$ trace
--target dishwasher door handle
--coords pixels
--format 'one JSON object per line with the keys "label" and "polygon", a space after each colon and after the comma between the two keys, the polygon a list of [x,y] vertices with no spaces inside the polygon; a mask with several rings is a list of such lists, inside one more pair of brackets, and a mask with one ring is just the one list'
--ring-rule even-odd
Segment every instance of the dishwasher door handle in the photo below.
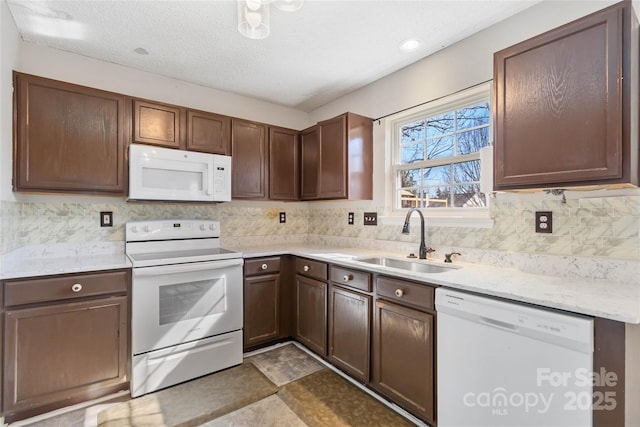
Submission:
{"label": "dishwasher door handle", "polygon": [[485,317],[480,317],[481,322],[488,325],[496,327],[501,329],[510,331],[515,332],[519,331],[519,327],[510,323],[504,322],[497,320]]}

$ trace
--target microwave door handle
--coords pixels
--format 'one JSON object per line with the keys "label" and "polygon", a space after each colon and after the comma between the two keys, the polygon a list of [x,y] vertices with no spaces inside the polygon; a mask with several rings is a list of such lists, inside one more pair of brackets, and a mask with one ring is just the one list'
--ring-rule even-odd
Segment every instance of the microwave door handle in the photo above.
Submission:
{"label": "microwave door handle", "polygon": [[209,195],[213,195],[214,193],[214,184],[215,164],[210,164],[209,168],[208,181],[208,185],[207,194]]}

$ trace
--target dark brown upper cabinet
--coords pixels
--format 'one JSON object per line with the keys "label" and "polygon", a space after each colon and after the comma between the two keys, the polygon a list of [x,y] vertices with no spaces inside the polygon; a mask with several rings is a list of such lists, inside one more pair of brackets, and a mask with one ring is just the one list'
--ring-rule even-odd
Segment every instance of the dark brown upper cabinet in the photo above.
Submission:
{"label": "dark brown upper cabinet", "polygon": [[269,173],[268,168],[267,125],[239,119],[232,119],[232,198],[268,199],[268,181]]}
{"label": "dark brown upper cabinet", "polygon": [[300,196],[302,200],[309,200],[318,198],[318,187],[319,171],[318,167],[320,155],[320,146],[318,125],[316,125],[301,132],[301,194]]}
{"label": "dark brown upper cabinet", "polygon": [[272,200],[299,200],[299,153],[298,132],[294,130],[275,127],[269,127],[269,198]]}
{"label": "dark brown upper cabinet", "polygon": [[178,106],[153,102],[144,100],[134,99],[132,116],[133,142],[138,143],[156,145],[171,148],[225,155],[231,155],[231,143],[230,139],[231,117],[208,112],[188,109]]}
{"label": "dark brown upper cabinet", "polygon": [[127,175],[125,164],[125,99],[122,95],[35,76],[14,72],[14,128],[13,191],[79,193],[99,193],[115,195],[125,195]]}
{"label": "dark brown upper cabinet", "polygon": [[[302,144],[302,200],[327,199],[372,199],[373,192],[372,173],[373,154],[372,119],[351,113],[346,113],[340,116],[318,123],[316,136],[313,130],[303,131]],[[315,188],[311,187],[316,180]]]}
{"label": "dark brown upper cabinet", "polygon": [[191,151],[197,151],[225,155],[231,155],[231,150],[230,137],[231,117],[206,112],[191,110],[187,110],[187,135],[186,148]]}
{"label": "dark brown upper cabinet", "polygon": [[185,149],[185,109],[180,107],[164,104],[135,99],[133,99],[133,142],[136,143],[156,145],[170,148]]}
{"label": "dark brown upper cabinet", "polygon": [[629,2],[622,2],[496,53],[494,57],[495,100],[494,105],[495,131],[494,170],[494,190],[506,190],[574,186],[624,184],[638,185],[638,103],[632,108],[631,98],[638,98],[638,24]]}

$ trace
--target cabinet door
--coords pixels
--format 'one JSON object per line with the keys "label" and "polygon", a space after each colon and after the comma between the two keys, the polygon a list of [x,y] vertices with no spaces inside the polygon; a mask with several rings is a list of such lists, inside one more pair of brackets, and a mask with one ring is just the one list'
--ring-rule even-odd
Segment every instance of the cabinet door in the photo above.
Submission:
{"label": "cabinet door", "polygon": [[279,274],[271,274],[252,277],[249,277],[244,280],[244,344],[245,348],[278,339],[280,334],[280,330],[279,326],[280,320],[280,278]]}
{"label": "cabinet door", "polygon": [[157,145],[169,148],[185,148],[183,128],[185,110],[180,107],[155,103],[139,100],[133,100],[133,142],[137,143]]}
{"label": "cabinet door", "polygon": [[372,384],[377,390],[420,418],[430,422],[434,422],[434,388],[434,354],[433,333],[434,319],[432,315],[377,299],[375,307],[373,354],[373,375]]}
{"label": "cabinet door", "polygon": [[295,336],[298,340],[309,348],[322,356],[326,356],[327,328],[327,284],[319,281],[308,278],[303,276],[297,275],[295,292],[296,298],[295,302],[296,306],[296,327]]}
{"label": "cabinet door", "polygon": [[494,188],[498,190],[570,184],[588,184],[598,180],[619,179],[623,176],[622,87],[622,6],[616,6],[574,22],[496,53],[494,63],[496,133],[495,138],[495,179]]}
{"label": "cabinet door", "polygon": [[342,115],[318,124],[320,140],[319,179],[319,184],[318,197],[323,199],[336,198],[347,198],[347,151],[346,130],[347,122],[346,115]]}
{"label": "cabinet door", "polygon": [[320,144],[318,127],[314,126],[301,132],[301,192],[300,197],[304,200],[310,200],[318,198],[319,172],[320,150]]}
{"label": "cabinet door", "polygon": [[369,382],[369,375],[371,319],[371,297],[334,286],[331,286],[329,302],[329,348],[328,357],[332,363],[348,372],[356,378],[363,382]]}
{"label": "cabinet door", "polygon": [[127,366],[129,354],[128,345],[128,327],[127,298],[122,296],[33,308],[8,310],[5,314],[4,359],[5,380],[3,397],[5,418],[9,422],[22,412],[28,416],[80,401],[92,399],[128,387]]}
{"label": "cabinet door", "polygon": [[268,195],[267,190],[268,170],[266,126],[257,123],[233,119],[232,124],[232,197],[239,198],[266,199]]}
{"label": "cabinet door", "polygon": [[270,127],[269,132],[269,198],[273,200],[299,200],[299,164],[298,132],[294,130]]}
{"label": "cabinet door", "polygon": [[187,137],[186,146],[187,150],[211,153],[225,155],[230,155],[231,151],[230,129],[231,125],[231,118],[226,116],[199,111],[187,110]]}
{"label": "cabinet door", "polygon": [[124,116],[125,99],[122,95],[23,74],[15,73],[14,114],[16,134],[14,157],[14,191],[83,192],[125,194],[126,188]]}

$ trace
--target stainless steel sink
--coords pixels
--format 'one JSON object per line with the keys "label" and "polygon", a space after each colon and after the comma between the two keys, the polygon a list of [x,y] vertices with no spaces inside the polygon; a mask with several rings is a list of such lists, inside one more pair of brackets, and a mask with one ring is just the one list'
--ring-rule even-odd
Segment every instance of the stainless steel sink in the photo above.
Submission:
{"label": "stainless steel sink", "polygon": [[446,266],[431,264],[425,261],[414,261],[395,258],[381,257],[376,258],[367,258],[357,259],[357,261],[372,264],[421,273],[441,273],[454,270],[460,267]]}

